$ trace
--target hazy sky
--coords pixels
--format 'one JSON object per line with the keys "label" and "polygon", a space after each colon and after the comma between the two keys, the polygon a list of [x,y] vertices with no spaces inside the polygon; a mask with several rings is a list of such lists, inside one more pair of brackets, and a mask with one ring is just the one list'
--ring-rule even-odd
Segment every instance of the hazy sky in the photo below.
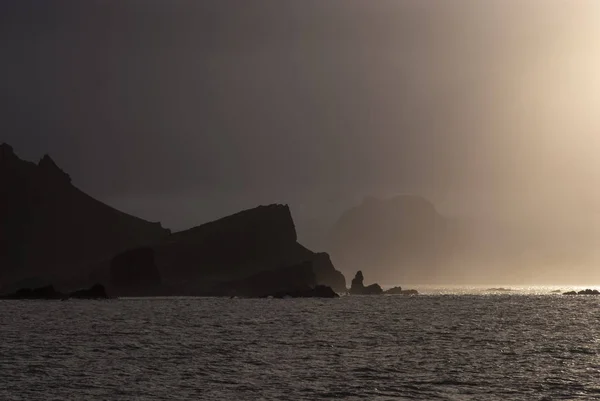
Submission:
{"label": "hazy sky", "polygon": [[75,184],[90,194],[124,210],[178,229],[261,203],[290,202],[303,235],[308,235],[320,219],[335,219],[343,209],[365,196],[411,192],[428,196],[447,212],[495,215],[566,210],[586,218],[599,212],[600,88],[600,3],[595,0],[446,0],[374,1],[334,0],[70,1],[14,1],[0,3],[0,47],[4,58],[0,66],[0,141],[10,142],[21,156],[35,160],[47,152],[72,176]]}

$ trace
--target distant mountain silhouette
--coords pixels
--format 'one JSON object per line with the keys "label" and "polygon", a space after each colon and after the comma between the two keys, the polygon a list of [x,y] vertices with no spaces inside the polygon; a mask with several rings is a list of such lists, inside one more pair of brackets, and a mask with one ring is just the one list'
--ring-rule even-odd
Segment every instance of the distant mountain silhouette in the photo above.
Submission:
{"label": "distant mountain silhouette", "polygon": [[[128,261],[129,266],[136,265],[135,269],[129,268],[129,272],[138,272],[138,279],[128,277],[129,281],[141,282],[158,267],[164,290],[174,294],[203,295],[227,295],[237,288],[242,288],[237,295],[254,295],[258,293],[280,290],[274,282],[297,281],[300,288],[317,284],[327,285],[339,292],[346,292],[345,277],[334,268],[328,255],[324,253],[314,253],[298,243],[294,224],[289,207],[285,205],[268,205],[248,210],[184,231],[172,234],[159,243],[152,246],[153,258],[148,257],[148,250],[133,250],[118,256],[112,261],[112,270],[109,274],[106,269],[98,271],[94,280],[105,282],[115,282],[115,269],[119,262],[136,251],[139,256],[136,261]],[[297,266],[307,263],[315,275],[297,275]],[[121,285],[120,291],[124,294],[140,290]],[[259,285],[254,281],[263,279],[271,281],[271,287]],[[256,287],[255,291],[244,288]],[[146,271],[140,266],[146,266]]]}
{"label": "distant mountain silhouette", "polygon": [[63,278],[84,273],[85,266],[110,257],[127,249],[156,242],[170,233],[158,223],[151,223],[121,212],[94,199],[72,185],[70,177],[47,155],[37,164],[21,160],[8,144],[0,144],[0,287],[9,283],[31,277]]}
{"label": "distant mountain silhouette", "polygon": [[433,205],[425,199],[417,196],[400,196],[387,200],[368,198],[360,205],[345,212],[333,227],[329,237],[329,246],[335,263],[346,272],[360,270],[365,271],[377,281],[399,279],[420,281],[435,272],[442,256],[448,250],[451,239],[448,222],[438,213]]}

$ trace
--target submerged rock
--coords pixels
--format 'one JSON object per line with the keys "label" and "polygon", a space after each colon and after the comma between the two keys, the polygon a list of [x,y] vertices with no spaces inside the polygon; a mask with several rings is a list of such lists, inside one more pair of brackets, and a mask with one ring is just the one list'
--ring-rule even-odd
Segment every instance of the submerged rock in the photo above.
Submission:
{"label": "submerged rock", "polygon": [[377,284],[373,284],[368,286],[364,286],[364,277],[362,271],[358,271],[355,277],[352,281],[350,290],[350,294],[357,295],[381,295],[383,292],[382,288]]}

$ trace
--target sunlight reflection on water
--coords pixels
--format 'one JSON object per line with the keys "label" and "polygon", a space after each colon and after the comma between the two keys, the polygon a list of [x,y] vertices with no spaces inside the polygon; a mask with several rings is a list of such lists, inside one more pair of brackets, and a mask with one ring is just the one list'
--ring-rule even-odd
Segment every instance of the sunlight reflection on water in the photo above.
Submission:
{"label": "sunlight reflection on water", "polygon": [[[600,285],[577,286],[573,285],[530,285],[526,286],[522,285],[493,284],[485,285],[432,285],[406,284],[401,286],[406,289],[416,289],[421,295],[484,295],[488,294],[493,295],[505,294],[524,295],[555,295],[570,291],[579,291],[587,289],[596,289],[600,290]],[[397,285],[381,285],[384,291]]]}

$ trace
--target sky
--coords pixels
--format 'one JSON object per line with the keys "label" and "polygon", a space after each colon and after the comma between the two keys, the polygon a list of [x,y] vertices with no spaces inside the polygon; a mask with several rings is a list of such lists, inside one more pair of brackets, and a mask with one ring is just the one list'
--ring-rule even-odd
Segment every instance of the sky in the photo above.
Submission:
{"label": "sky", "polygon": [[283,202],[291,205],[301,238],[311,244],[346,209],[366,197],[408,193],[426,196],[445,214],[492,220],[547,221],[557,216],[596,235],[591,223],[600,211],[600,164],[596,156],[600,147],[600,4],[594,0],[427,0],[327,0],[99,1],[12,1],[0,4],[0,42],[4,62],[0,64],[0,139],[11,144],[20,156],[34,161],[47,152],[72,176],[74,184],[95,197],[130,213],[178,230],[260,204]]}

